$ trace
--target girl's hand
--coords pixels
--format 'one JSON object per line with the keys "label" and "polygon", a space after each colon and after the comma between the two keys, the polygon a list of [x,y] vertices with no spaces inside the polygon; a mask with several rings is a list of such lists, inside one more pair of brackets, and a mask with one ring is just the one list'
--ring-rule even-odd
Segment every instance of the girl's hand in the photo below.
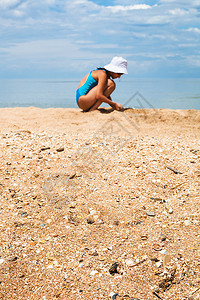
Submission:
{"label": "girl's hand", "polygon": [[118,111],[122,110],[123,106],[121,104],[117,103],[115,103],[115,109]]}

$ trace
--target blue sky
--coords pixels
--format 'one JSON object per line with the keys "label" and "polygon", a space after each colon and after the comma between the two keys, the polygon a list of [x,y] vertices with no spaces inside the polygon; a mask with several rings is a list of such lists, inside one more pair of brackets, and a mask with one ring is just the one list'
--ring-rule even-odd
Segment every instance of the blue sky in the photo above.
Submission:
{"label": "blue sky", "polygon": [[124,56],[128,61],[129,77],[139,78],[164,77],[200,77],[200,0],[145,0],[141,1],[133,0],[43,0],[0,0],[0,78],[67,78],[78,79],[92,68],[109,63],[113,56]]}

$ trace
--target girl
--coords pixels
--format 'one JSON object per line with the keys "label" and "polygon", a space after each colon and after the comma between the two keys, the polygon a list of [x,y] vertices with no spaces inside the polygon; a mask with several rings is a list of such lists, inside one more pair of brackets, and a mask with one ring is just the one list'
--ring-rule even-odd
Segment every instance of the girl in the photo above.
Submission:
{"label": "girl", "polygon": [[79,107],[84,111],[90,111],[97,110],[98,108],[103,102],[109,104],[113,109],[120,110],[123,108],[121,104],[113,102],[110,96],[115,89],[115,83],[112,79],[120,78],[124,74],[128,74],[127,69],[127,60],[121,57],[114,57],[111,62],[111,63],[107,65],[103,68],[99,68],[88,73],[80,82],[78,88],[76,92],[76,100]]}

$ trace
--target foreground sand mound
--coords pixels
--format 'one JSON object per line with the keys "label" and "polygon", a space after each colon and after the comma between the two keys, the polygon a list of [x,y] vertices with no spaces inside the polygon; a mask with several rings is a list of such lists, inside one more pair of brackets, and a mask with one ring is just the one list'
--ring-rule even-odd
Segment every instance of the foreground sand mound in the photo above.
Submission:
{"label": "foreground sand mound", "polygon": [[170,300],[191,299],[199,300],[200,294],[199,283],[200,247],[199,243],[200,209],[199,205],[200,177],[200,112],[192,110],[127,110],[120,112],[106,110],[84,113],[77,109],[58,109],[17,108],[13,109],[0,109],[0,213],[1,217],[0,226],[0,299],[64,299],[68,300],[83,299],[103,300],[108,299],[166,299]]}

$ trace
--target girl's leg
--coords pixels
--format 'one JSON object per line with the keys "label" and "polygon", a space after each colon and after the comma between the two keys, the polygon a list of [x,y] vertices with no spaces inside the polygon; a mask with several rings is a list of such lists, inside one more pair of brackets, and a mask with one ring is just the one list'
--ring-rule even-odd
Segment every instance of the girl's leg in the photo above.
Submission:
{"label": "girl's leg", "polygon": [[[84,95],[79,98],[78,104],[81,109],[83,109],[83,111],[89,111],[96,110],[102,103],[102,101],[100,100],[96,100],[96,98],[97,86],[96,86],[89,91],[87,95]],[[115,89],[115,83],[113,80],[109,79],[108,78],[108,83],[106,89],[104,90],[104,94],[108,99],[112,93]]]}

